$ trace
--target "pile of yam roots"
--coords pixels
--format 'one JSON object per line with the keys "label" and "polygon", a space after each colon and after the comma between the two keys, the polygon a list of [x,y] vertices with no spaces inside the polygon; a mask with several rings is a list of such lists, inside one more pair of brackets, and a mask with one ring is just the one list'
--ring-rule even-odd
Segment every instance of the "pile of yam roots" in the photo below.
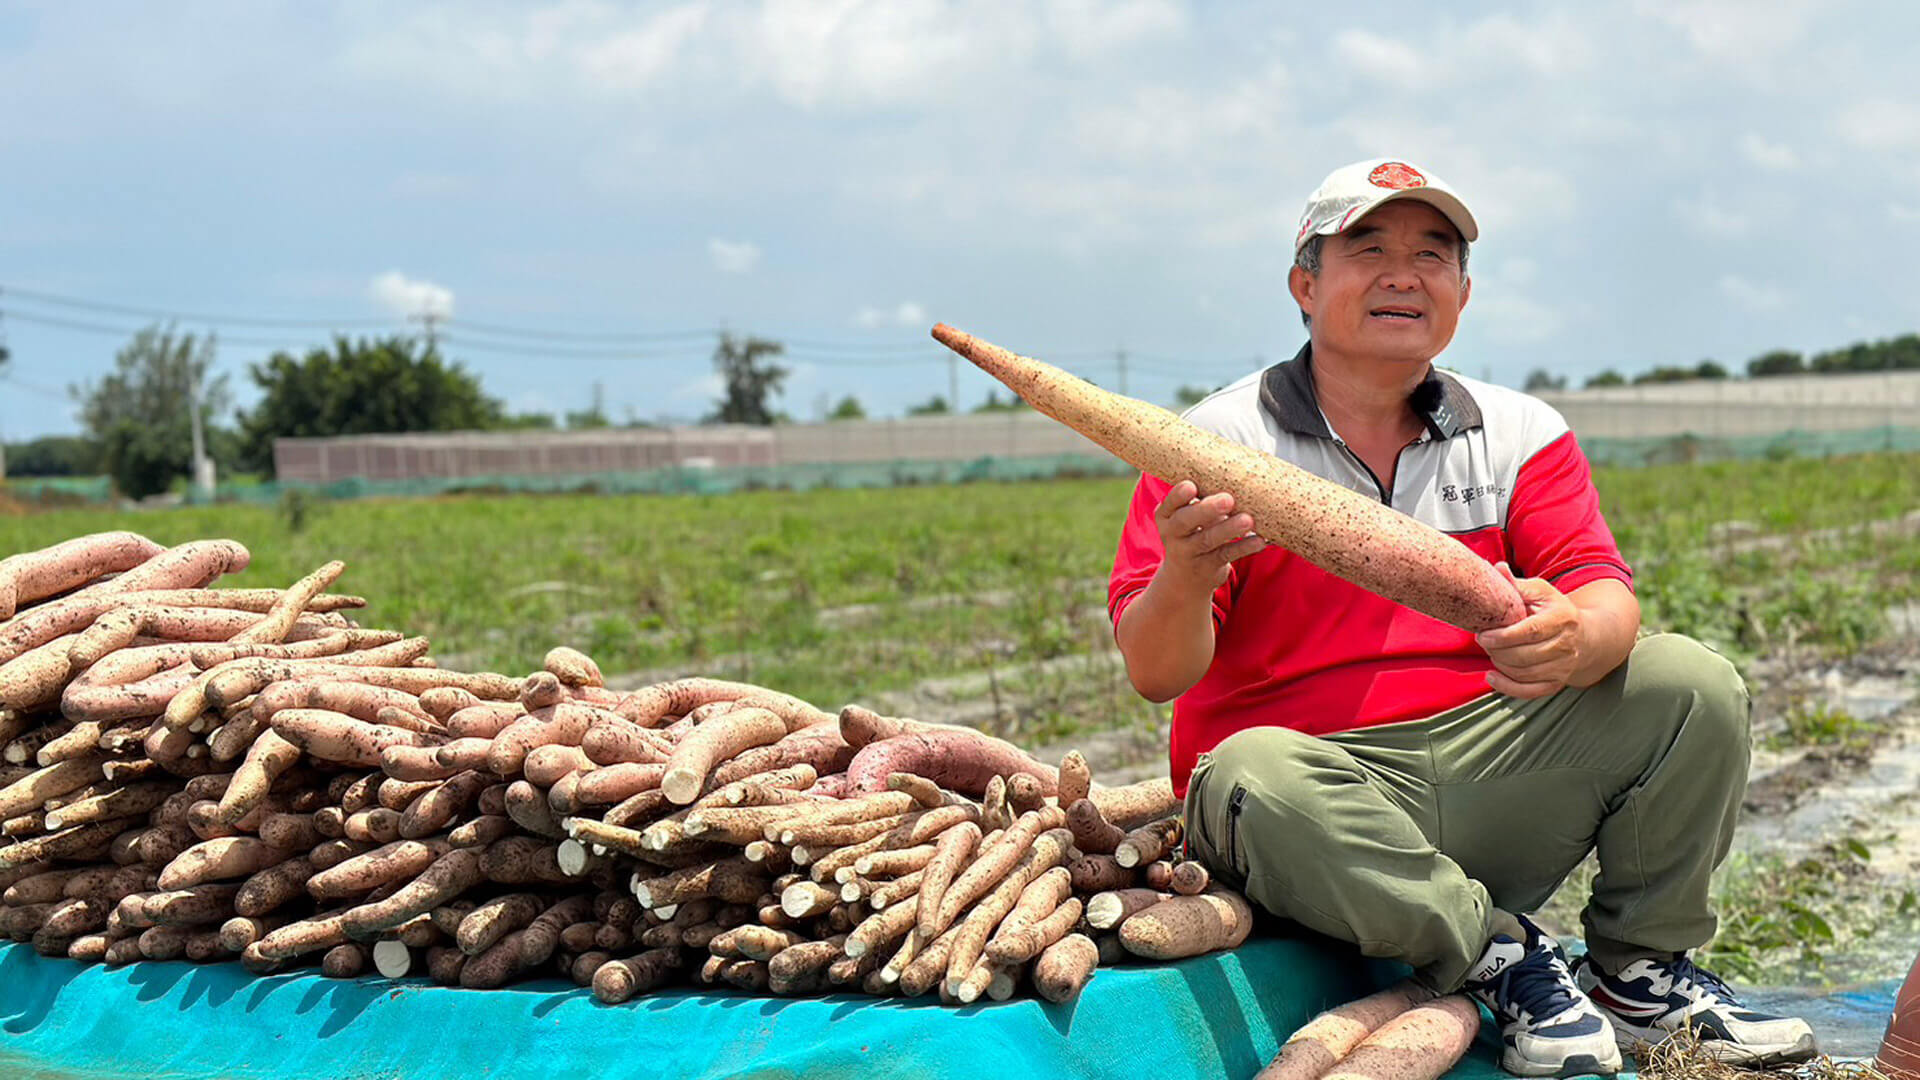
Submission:
{"label": "pile of yam roots", "polygon": [[[366,602],[327,591],[345,569],[334,561],[285,590],[209,588],[250,561],[242,544],[218,539],[164,548],[134,534],[110,532],[0,559],[0,934],[82,962],[237,960],[262,975],[314,962],[331,977],[426,975],[441,984],[483,989],[558,973],[612,1004],[667,985],[710,985],[783,995],[860,991],[966,1003],[1031,991],[1056,1003],[1074,998],[1102,964],[1176,959],[1238,946],[1252,927],[1248,902],[1183,859],[1179,804],[1166,780],[1098,787],[1077,751],[1055,767],[980,731],[879,715],[853,704],[832,715],[785,693],[741,683],[695,677],[614,693],[589,656],[560,646],[527,678],[439,669],[423,639],[358,626],[343,614]],[[1403,985],[1327,1012],[1293,1035],[1263,1077],[1432,1078],[1462,1056],[1479,1023],[1474,1006]]]}
{"label": "pile of yam roots", "polygon": [[527,678],[440,669],[422,639],[359,626],[344,615],[365,601],[327,591],[345,568],[332,562],[285,590],[209,587],[249,563],[245,547],[227,539],[162,547],[130,532],[93,535],[0,561],[0,932],[41,952],[91,962],[236,959],[259,974],[317,961],[327,976],[424,974],[441,983],[479,989],[559,973],[613,1004],[667,984],[709,984],[784,995],[835,992],[1005,999],[1026,986],[1051,1001],[1073,998],[1103,962],[1174,959],[1237,946],[1253,918],[1243,897],[1212,884],[1200,863],[1178,860],[1182,825],[1167,781],[1097,787],[1077,752],[1054,767],[978,730],[886,717],[853,705],[835,714],[762,686],[693,677],[617,694],[586,655],[562,646]]}

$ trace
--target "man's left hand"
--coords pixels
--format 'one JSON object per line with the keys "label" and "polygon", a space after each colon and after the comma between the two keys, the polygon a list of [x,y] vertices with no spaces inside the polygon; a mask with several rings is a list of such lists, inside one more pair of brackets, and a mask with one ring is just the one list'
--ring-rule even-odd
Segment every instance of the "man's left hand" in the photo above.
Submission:
{"label": "man's left hand", "polygon": [[1537,578],[1517,579],[1505,561],[1495,564],[1502,575],[1516,587],[1525,604],[1526,614],[1518,623],[1476,634],[1476,642],[1487,652],[1496,669],[1486,675],[1488,685],[1497,692],[1521,699],[1543,698],[1566,687],[1578,669],[1585,649],[1581,608],[1549,582]]}

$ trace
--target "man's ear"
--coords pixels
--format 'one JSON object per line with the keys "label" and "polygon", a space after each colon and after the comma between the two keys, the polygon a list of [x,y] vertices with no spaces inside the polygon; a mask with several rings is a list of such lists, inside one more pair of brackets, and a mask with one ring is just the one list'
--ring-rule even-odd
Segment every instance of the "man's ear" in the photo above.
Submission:
{"label": "man's ear", "polygon": [[1297,265],[1290,269],[1288,278],[1289,290],[1302,312],[1311,317],[1313,313],[1314,290],[1317,284],[1315,277]]}
{"label": "man's ear", "polygon": [[1460,298],[1460,309],[1463,311],[1470,297],[1472,285],[1472,281],[1471,277],[1463,277]]}

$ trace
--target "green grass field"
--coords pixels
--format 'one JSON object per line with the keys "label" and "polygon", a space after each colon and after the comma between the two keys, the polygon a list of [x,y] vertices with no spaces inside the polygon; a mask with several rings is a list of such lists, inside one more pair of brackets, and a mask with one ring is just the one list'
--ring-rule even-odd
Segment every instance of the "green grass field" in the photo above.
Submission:
{"label": "green grass field", "polygon": [[[462,665],[511,672],[531,671],[549,646],[564,642],[588,650],[609,672],[696,672],[752,678],[830,704],[941,677],[1107,653],[1105,581],[1132,482],[1111,479],[796,493],[764,492],[708,497],[516,496],[318,503],[298,531],[279,509],[235,505],[137,513],[67,510],[0,518],[0,554],[112,527],[138,529],[163,542],[230,535],[251,547],[255,564],[229,585],[283,585],[331,557],[350,565],[341,587],[372,600],[363,622],[429,635],[438,653]],[[1738,655],[1752,655],[1784,633],[1804,642],[1849,648],[1876,636],[1885,604],[1914,596],[1920,548],[1913,532],[1872,536],[1863,527],[1920,508],[1920,455],[1603,470],[1596,477],[1605,511],[1638,575],[1649,627],[1691,631]],[[1135,717],[1145,709],[1110,662],[1091,699],[1080,698],[1060,725]],[[1751,531],[1772,535],[1778,544],[1742,550],[1737,542]]]}

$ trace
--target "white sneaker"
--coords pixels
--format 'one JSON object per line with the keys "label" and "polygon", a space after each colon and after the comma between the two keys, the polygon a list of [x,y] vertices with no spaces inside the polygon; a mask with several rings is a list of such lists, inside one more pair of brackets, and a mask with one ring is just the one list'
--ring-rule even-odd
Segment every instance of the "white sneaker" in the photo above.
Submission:
{"label": "white sneaker", "polygon": [[1698,1036],[1702,1051],[1719,1061],[1755,1069],[1806,1061],[1819,1052],[1811,1027],[1801,1018],[1774,1016],[1752,1010],[1741,1003],[1719,978],[1694,964],[1682,953],[1670,960],[1642,959],[1628,964],[1616,975],[1606,975],[1586,956],[1576,966],[1578,982],[1594,1003],[1609,1016],[1624,1049],[1657,1044],[1678,1031],[1691,1028]]}
{"label": "white sneaker", "polygon": [[1610,1075],[1619,1071],[1623,1062],[1610,1022],[1577,986],[1558,943],[1525,918],[1516,916],[1527,934],[1524,943],[1502,933],[1494,936],[1463,989],[1488,1007],[1500,1025],[1503,1049],[1500,1064],[1507,1072],[1522,1076],[1571,1076],[1596,1073]]}

